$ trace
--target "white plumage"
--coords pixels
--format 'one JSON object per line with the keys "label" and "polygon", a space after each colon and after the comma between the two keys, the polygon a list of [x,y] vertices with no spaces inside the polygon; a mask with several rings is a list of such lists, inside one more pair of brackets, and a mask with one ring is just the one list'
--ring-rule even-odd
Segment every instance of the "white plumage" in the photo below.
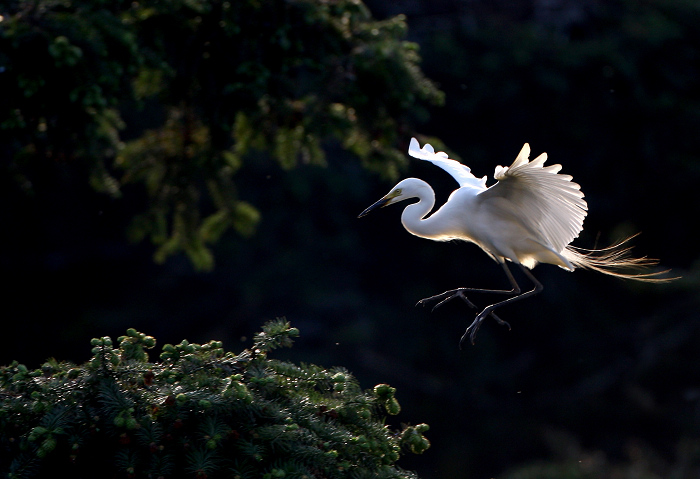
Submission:
{"label": "white plumage", "polygon": [[[490,187],[486,187],[486,177],[478,178],[472,174],[470,168],[448,157],[444,152],[436,152],[428,143],[421,148],[417,140],[412,137],[408,151],[410,156],[433,163],[448,172],[460,184],[443,206],[428,216],[435,204],[435,196],[431,187],[424,181],[416,178],[408,178],[398,183],[390,192],[359,215],[364,216],[374,209],[411,198],[418,198],[418,202],[409,205],[404,209],[401,219],[405,228],[412,234],[437,241],[462,240],[474,243],[502,265],[512,286],[511,290],[487,290],[472,288],[458,288],[420,301],[439,300],[435,308],[456,297],[475,307],[466,297],[466,291],[474,291],[513,294],[510,298],[484,308],[469,327],[460,341],[460,346],[469,334],[472,342],[483,319],[489,314],[502,324],[507,324],[494,314],[495,308],[540,292],[543,286],[529,272],[538,262],[554,264],[570,271],[582,267],[622,278],[656,282],[667,280],[658,277],[659,273],[631,273],[623,271],[631,267],[643,268],[656,262],[645,258],[631,258],[628,254],[630,248],[625,246],[626,240],[601,250],[580,250],[569,245],[582,230],[588,208],[579,185],[572,181],[572,176],[560,174],[561,165],[543,166],[548,156],[544,153],[529,161],[530,146],[526,143],[510,167],[496,166],[494,177],[498,182]],[[535,286],[532,290],[522,293],[506,264],[506,260],[518,264]]]}

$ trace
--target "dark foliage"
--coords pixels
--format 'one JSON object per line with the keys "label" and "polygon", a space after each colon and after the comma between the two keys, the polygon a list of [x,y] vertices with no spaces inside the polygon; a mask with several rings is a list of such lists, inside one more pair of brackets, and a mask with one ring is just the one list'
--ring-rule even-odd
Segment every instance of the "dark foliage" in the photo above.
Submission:
{"label": "dark foliage", "polygon": [[[211,272],[194,271],[187,256],[171,254],[159,266],[152,263],[153,244],[125,241],[124,231],[156,241],[157,251],[173,233],[173,214],[151,214],[147,175],[126,177],[114,163],[120,151],[131,154],[135,165],[148,159],[148,148],[183,147],[183,106],[197,104],[199,97],[224,101],[224,92],[200,86],[223,65],[201,69],[196,49],[170,51],[160,38],[205,49],[205,32],[195,27],[198,14],[183,3],[175,20],[167,10],[118,27],[133,31],[138,45],[135,80],[125,90],[109,90],[114,81],[127,82],[117,76],[100,87],[120,98],[118,107],[101,109],[125,127],[116,130],[124,149],[105,150],[103,130],[81,136],[88,143],[74,141],[87,115],[52,109],[56,115],[68,115],[26,130],[3,130],[0,224],[3,226],[0,265],[7,280],[3,290],[3,365],[17,359],[34,368],[51,354],[80,363],[86,337],[121,334],[129,326],[152,332],[160,341],[178,342],[183,336],[201,343],[213,337],[237,345],[262,319],[286,315],[305,332],[295,348],[280,353],[298,362],[346,365],[365,386],[388,381],[402,392],[402,406],[431,425],[431,449],[421,456],[405,456],[401,463],[424,477],[697,477],[697,444],[700,437],[699,274],[694,221],[700,214],[695,187],[700,179],[700,14],[697,2],[688,0],[419,0],[365,1],[374,16],[362,27],[379,24],[378,53],[371,47],[360,51],[369,72],[362,88],[375,107],[362,121],[336,105],[337,121],[357,121],[352,130],[376,118],[361,140],[348,147],[347,138],[324,134],[323,116],[280,100],[285,91],[325,90],[324,77],[311,67],[297,67],[293,83],[240,76],[251,83],[246,91],[279,94],[269,115],[318,128],[322,157],[301,153],[291,161],[280,146],[297,142],[270,141],[270,125],[253,123],[266,117],[258,102],[244,116],[215,116],[239,127],[238,136],[221,136],[227,130],[213,123],[202,129],[217,105],[193,108],[199,119],[191,148],[206,167],[171,171],[166,182],[186,181],[189,174],[199,189],[200,225],[208,224],[206,245],[217,265]],[[525,141],[535,153],[546,151],[581,186],[591,209],[575,246],[601,246],[639,231],[634,253],[660,258],[662,267],[684,277],[670,286],[635,285],[579,271],[573,274],[543,264],[533,271],[546,288],[529,302],[502,310],[512,332],[485,322],[476,346],[460,353],[455,342],[474,317],[463,305],[448,305],[434,313],[413,306],[417,300],[456,286],[501,287],[506,285],[501,271],[476,248],[458,244],[436,244],[408,235],[399,224],[399,207],[356,221],[356,215],[388,190],[386,176],[418,176],[435,186],[439,204],[454,187],[454,181],[432,165],[411,162],[404,153],[415,121],[429,119],[417,131],[439,137],[477,176],[491,175],[495,165],[508,165]],[[421,68],[445,92],[445,106],[431,108],[419,101],[392,124],[382,113],[384,97],[399,101],[395,85],[411,79],[399,68],[386,76],[372,69],[387,64],[381,54],[420,44]],[[32,58],[48,58],[50,42],[45,39],[33,57],[13,58],[12,16],[42,2],[0,2],[0,105],[32,103],[35,96],[23,98],[8,57],[28,68],[59,68],[48,63],[27,66]],[[226,158],[205,159],[214,141],[231,142],[233,192],[241,216],[220,215],[203,177]],[[78,153],[95,143],[106,152],[104,175],[94,157],[37,156],[30,149],[17,155],[19,142],[34,134],[38,152],[72,142]],[[275,36],[278,27],[252,19],[244,30],[256,39],[258,49],[282,51],[284,35]],[[336,46],[304,35],[299,29],[285,34],[309,42],[295,51],[318,60],[320,51]],[[87,184],[89,176],[115,179],[121,197],[100,194]],[[133,12],[150,2],[89,2],[93,5]],[[281,63],[296,64],[271,53],[254,68],[279,71]],[[49,9],[36,12],[70,12],[70,1],[43,2]],[[130,41],[109,43],[111,58],[125,56]],[[368,13],[354,2],[316,2],[329,12],[337,5]],[[361,45],[368,41],[358,27],[344,45]],[[79,64],[70,67],[76,78],[88,78],[100,69],[79,70]],[[233,9],[275,2],[230,2]],[[66,92],[41,97],[64,104]],[[67,126],[43,142],[51,125]],[[235,144],[248,145],[245,156],[236,157]],[[81,19],[62,17],[73,23],[90,19],[90,5]],[[48,76],[58,86],[74,77]],[[394,42],[407,24],[406,39],[413,43]],[[176,93],[188,92],[188,103],[175,101]],[[292,17],[266,13],[269,22]],[[156,35],[157,18],[169,29]],[[345,95],[360,85],[349,78]],[[64,32],[42,38],[81,37]],[[138,26],[152,21],[149,37]],[[473,298],[480,307],[493,298]],[[263,151],[252,139],[266,138]],[[247,54],[239,49],[228,51],[233,57]],[[100,43],[79,45],[88,52]]]}
{"label": "dark foliage", "polygon": [[425,424],[392,430],[384,424],[384,416],[400,412],[394,388],[382,383],[372,390],[362,391],[353,376],[343,368],[326,369],[310,364],[301,365],[266,358],[275,347],[290,346],[298,331],[282,319],[268,323],[255,337],[253,346],[236,355],[223,349],[221,342],[165,344],[159,362],[149,362],[147,351],[155,347],[155,339],[130,328],[115,349],[109,337],[92,339],[93,357],[83,365],[51,359],[34,371],[16,362],[0,369],[0,470],[5,478],[23,478],[55,476],[85,477],[166,478],[173,477],[262,479],[283,478],[412,478],[417,476],[394,465],[402,452],[421,453],[430,446],[423,434],[428,428]]}
{"label": "dark foliage", "polygon": [[353,153],[368,168],[391,176],[405,160],[395,145],[427,104],[441,102],[442,95],[420,70],[416,45],[402,40],[406,29],[403,16],[376,22],[360,1],[325,2],[316,0],[235,1],[197,0],[118,2],[84,0],[57,1],[14,1],[0,12],[0,88],[4,92],[0,109],[0,140],[5,146],[0,157],[1,169],[27,190],[53,162],[83,164],[93,188],[116,197],[135,192],[126,185],[140,185],[148,200],[130,226],[133,240],[148,238],[158,247],[154,258],[161,263],[170,255],[184,251],[198,269],[212,269],[215,260],[208,247],[230,228],[245,236],[253,232],[260,216],[255,206],[239,198],[237,172],[245,162],[262,154],[275,158],[285,170],[300,164],[325,164],[324,146],[331,142]]}

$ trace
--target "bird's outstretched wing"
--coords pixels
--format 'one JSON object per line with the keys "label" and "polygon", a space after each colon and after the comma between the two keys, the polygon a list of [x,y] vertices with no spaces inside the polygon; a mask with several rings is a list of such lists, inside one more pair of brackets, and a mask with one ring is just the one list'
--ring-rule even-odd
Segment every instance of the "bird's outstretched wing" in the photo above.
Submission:
{"label": "bird's outstretched wing", "polygon": [[449,159],[445,152],[440,152],[436,153],[430,144],[426,144],[421,149],[416,138],[412,138],[408,150],[409,155],[415,158],[428,161],[438,166],[450,174],[458,183],[461,187],[468,186],[486,188],[486,177],[480,178],[476,178],[471,172],[470,168],[462,164],[455,160]]}
{"label": "bird's outstretched wing", "polygon": [[518,218],[521,223],[545,241],[556,251],[561,252],[582,230],[583,221],[587,213],[587,204],[578,184],[571,181],[572,176],[559,174],[562,165],[542,166],[547,158],[546,152],[529,162],[530,146],[526,143],[510,167],[497,166],[494,177],[498,182],[478,195],[479,201],[490,209],[497,210],[503,214]]}

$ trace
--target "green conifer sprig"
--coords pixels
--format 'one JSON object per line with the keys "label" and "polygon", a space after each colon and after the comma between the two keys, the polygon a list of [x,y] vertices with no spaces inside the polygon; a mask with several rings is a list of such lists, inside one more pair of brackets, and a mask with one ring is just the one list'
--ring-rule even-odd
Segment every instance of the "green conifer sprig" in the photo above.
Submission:
{"label": "green conifer sprig", "polygon": [[28,478],[69,473],[70,477],[179,478],[305,478],[411,478],[416,476],[395,465],[402,453],[422,453],[428,446],[425,423],[393,430],[384,422],[387,415],[397,414],[400,409],[393,387],[383,384],[364,391],[348,370],[269,359],[267,354],[278,347],[289,347],[299,331],[282,318],[268,323],[255,335],[253,346],[237,354],[225,351],[221,342],[215,341],[200,345],[183,340],[180,344],[163,346],[159,361],[149,363],[148,350],[155,348],[155,339],[131,328],[117,340],[117,348],[109,337],[92,339],[93,357],[81,366],[52,359],[34,371],[16,362],[0,368],[0,474],[9,478]]}

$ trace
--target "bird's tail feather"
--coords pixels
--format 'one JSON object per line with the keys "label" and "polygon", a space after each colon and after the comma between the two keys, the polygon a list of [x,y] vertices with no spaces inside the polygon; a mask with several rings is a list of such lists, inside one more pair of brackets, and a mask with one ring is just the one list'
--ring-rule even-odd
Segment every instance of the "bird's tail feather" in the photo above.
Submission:
{"label": "bird's tail feather", "polygon": [[670,270],[648,272],[648,269],[658,264],[658,260],[645,257],[633,257],[630,253],[632,249],[628,242],[638,235],[636,234],[605,248],[599,249],[584,249],[571,246],[567,246],[563,254],[575,267],[587,269],[624,279],[657,283],[668,282],[676,278],[664,277]]}

